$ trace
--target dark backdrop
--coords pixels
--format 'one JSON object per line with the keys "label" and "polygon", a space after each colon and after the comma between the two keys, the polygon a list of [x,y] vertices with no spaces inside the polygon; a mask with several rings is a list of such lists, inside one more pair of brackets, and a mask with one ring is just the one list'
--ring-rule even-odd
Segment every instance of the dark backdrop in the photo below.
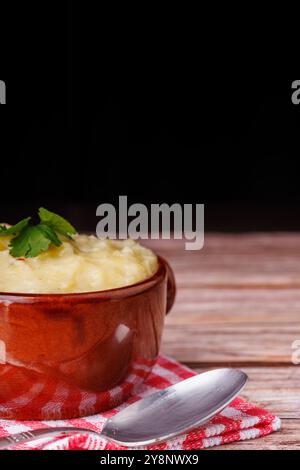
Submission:
{"label": "dark backdrop", "polygon": [[291,103],[291,80],[261,75],[258,65],[250,74],[239,70],[238,56],[235,66],[209,68],[202,54],[208,51],[208,45],[197,39],[197,26],[190,12],[190,22],[164,24],[159,29],[154,23],[138,22],[129,15],[119,19],[103,10],[82,6],[78,3],[66,1],[27,5],[7,13],[8,28],[1,32],[2,55],[0,77],[7,85],[7,106],[0,106],[1,195],[0,220],[13,221],[42,205],[65,214],[81,229],[95,229],[95,208],[102,202],[116,202],[118,195],[127,194],[130,202],[157,202],[206,203],[206,230],[300,230],[300,191],[298,165],[299,155],[300,107]]}

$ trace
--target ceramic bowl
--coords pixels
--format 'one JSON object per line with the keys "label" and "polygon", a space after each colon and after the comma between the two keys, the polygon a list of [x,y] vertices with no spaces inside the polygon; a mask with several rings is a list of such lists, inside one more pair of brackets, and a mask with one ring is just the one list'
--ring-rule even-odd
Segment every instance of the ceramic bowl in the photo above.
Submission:
{"label": "ceramic bowl", "polygon": [[175,285],[174,276],[167,262],[159,257],[157,271],[151,278],[130,286],[103,291],[75,294],[0,294],[0,417],[8,419],[58,419],[78,417],[103,411],[113,407],[125,400],[148,376],[158,356],[165,316],[172,306],[175,296]]}

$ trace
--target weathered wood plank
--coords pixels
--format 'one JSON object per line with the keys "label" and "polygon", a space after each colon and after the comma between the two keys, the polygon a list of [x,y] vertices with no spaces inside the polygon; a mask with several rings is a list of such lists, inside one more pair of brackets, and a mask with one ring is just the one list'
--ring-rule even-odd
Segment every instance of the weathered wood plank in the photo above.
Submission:
{"label": "weathered wood plank", "polygon": [[172,312],[168,318],[164,336],[164,351],[185,362],[208,364],[236,363],[258,364],[291,364],[292,343],[300,338],[299,320],[300,304],[300,237],[296,234],[292,235],[280,234],[222,235],[208,234],[204,250],[197,252],[188,252],[183,249],[183,242],[175,240],[163,240],[147,242],[168,258],[174,268],[178,286],[178,296]]}
{"label": "weathered wood plank", "polygon": [[205,247],[200,251],[185,251],[183,240],[153,240],[145,241],[146,245],[154,249],[169,260],[175,270],[178,286],[204,286],[214,288],[238,287],[243,288],[300,288],[300,234],[269,234],[223,235],[207,234],[205,241]]}
{"label": "weathered wood plank", "polygon": [[164,331],[162,349],[165,354],[172,356],[182,362],[196,366],[213,364],[218,365],[225,365],[250,364],[254,365],[279,364],[292,365],[292,345],[295,340],[300,339],[300,324],[294,323],[278,325],[273,325],[268,323],[252,324],[235,324],[219,323],[218,325],[201,323],[197,325],[180,324],[176,325],[167,324]]}
{"label": "weathered wood plank", "polygon": [[235,234],[219,233],[206,233],[204,247],[201,251],[184,251],[185,240],[143,240],[142,243],[151,247],[156,250],[163,252],[164,251],[170,253],[174,252],[177,256],[189,254],[192,258],[197,253],[205,252],[215,254],[223,254],[232,251],[237,254],[257,254],[263,252],[272,255],[284,256],[286,255],[299,256],[300,244],[300,233],[294,233],[278,232],[268,233],[239,233]]}
{"label": "weathered wood plank", "polygon": [[295,323],[299,322],[300,316],[300,289],[288,289],[284,290],[264,289],[213,289],[204,287],[192,288],[179,286],[176,301],[171,313],[168,318],[168,324],[177,325],[192,324],[194,325],[206,323],[238,323],[242,324],[249,323],[254,323],[256,324],[269,322],[273,324],[291,323]]}

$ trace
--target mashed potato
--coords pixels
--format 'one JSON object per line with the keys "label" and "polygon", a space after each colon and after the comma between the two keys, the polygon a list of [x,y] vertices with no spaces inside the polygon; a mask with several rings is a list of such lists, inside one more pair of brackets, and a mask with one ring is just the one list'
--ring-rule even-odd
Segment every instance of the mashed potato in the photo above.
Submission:
{"label": "mashed potato", "polygon": [[31,293],[74,293],[98,291],[130,285],[151,277],[157,270],[157,258],[153,252],[132,240],[119,241],[111,240],[100,240],[94,236],[76,235],[72,241],[64,241],[60,248],[52,248],[35,258],[23,259],[13,258],[9,253],[9,238],[0,237],[0,292]]}

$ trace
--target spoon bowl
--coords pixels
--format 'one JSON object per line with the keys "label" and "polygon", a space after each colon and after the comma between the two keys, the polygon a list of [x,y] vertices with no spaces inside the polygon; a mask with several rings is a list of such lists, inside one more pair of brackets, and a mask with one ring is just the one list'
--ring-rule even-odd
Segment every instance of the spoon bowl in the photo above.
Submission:
{"label": "spoon bowl", "polygon": [[247,376],[244,372],[234,369],[219,369],[200,374],[178,383],[164,390],[155,393],[129,406],[107,421],[102,431],[102,435],[108,439],[120,445],[124,445],[129,447],[134,446],[148,445],[164,441],[197,427],[205,423],[216,414],[222,411],[239,393],[247,382]]}

